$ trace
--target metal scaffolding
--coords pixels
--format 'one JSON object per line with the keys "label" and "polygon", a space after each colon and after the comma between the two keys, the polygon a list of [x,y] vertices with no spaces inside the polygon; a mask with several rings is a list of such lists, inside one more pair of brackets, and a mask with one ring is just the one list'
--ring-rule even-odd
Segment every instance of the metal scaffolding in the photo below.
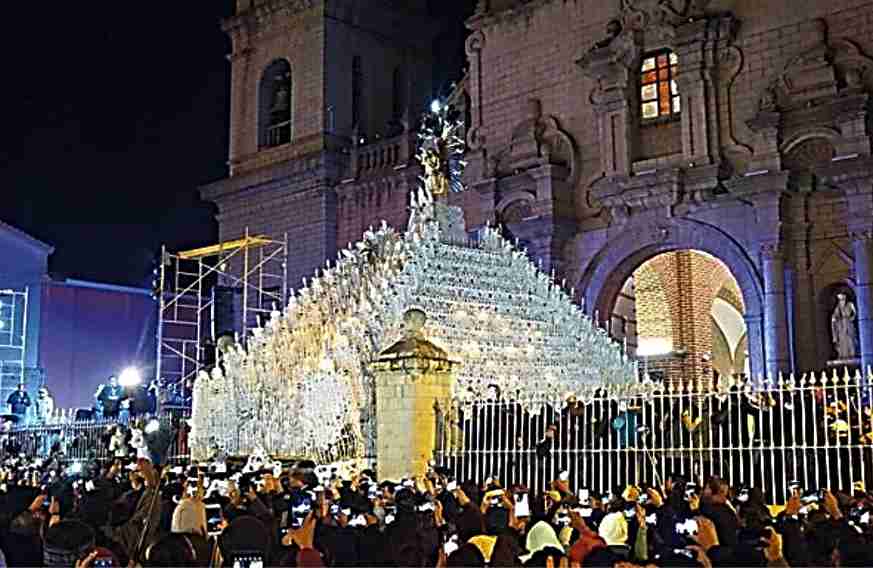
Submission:
{"label": "metal scaffolding", "polygon": [[22,290],[4,289],[0,291],[0,396],[4,405],[9,395],[16,389],[19,384],[24,383],[26,370],[25,361],[27,346],[27,325],[29,294],[29,287]]}
{"label": "metal scaffolding", "polygon": [[287,235],[280,241],[264,236],[251,236],[247,229],[243,238],[193,250],[171,253],[163,246],[156,284],[158,309],[156,378],[178,399],[190,402],[190,388],[198,373],[214,365],[216,343],[220,336],[232,334],[243,343],[252,329],[260,325],[273,309],[281,309],[286,305],[288,292],[287,257]]}

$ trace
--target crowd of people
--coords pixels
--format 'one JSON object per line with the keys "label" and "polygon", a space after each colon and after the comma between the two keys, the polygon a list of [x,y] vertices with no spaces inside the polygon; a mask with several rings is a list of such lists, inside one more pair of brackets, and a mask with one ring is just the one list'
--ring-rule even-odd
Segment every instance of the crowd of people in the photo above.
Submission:
{"label": "crowd of people", "polygon": [[6,413],[0,413],[0,420],[5,426],[32,426],[53,425],[63,422],[73,421],[77,422],[98,421],[127,423],[131,420],[158,414],[160,408],[175,408],[190,407],[190,389],[184,384],[156,380],[148,384],[121,385],[117,376],[113,375],[99,385],[94,393],[92,405],[88,408],[62,409],[56,406],[53,396],[46,386],[38,387],[35,396],[31,396],[23,382],[6,398]]}
{"label": "crowd of people", "polygon": [[585,566],[873,566],[873,497],[857,486],[853,495],[791,485],[791,499],[775,516],[758,488],[732,487],[719,478],[709,479],[700,486],[680,476],[669,477],[663,486],[626,486],[604,495],[584,488],[573,491],[566,472],[542,489],[503,485],[497,478],[456,481],[447,470],[435,466],[418,478],[380,481],[373,470],[342,470],[309,462],[275,463],[259,458],[237,463],[224,459],[207,464],[169,467],[146,451],[136,457],[121,455],[110,462],[63,463],[57,458],[29,461],[22,457],[7,459],[0,468],[0,565],[99,568],[115,566],[230,566],[236,568],[262,568],[266,566]]}

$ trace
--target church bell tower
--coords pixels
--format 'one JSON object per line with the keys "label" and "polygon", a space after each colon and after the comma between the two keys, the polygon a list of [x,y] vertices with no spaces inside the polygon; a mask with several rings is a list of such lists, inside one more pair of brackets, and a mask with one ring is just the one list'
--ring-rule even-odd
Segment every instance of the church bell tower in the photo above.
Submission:
{"label": "church bell tower", "polygon": [[281,238],[287,233],[289,249],[289,284],[294,287],[337,252],[338,223],[336,186],[349,176],[350,149],[403,131],[431,96],[433,26],[429,19],[425,0],[397,2],[386,0],[237,0],[235,14],[223,22],[223,29],[231,39],[231,96],[229,178],[202,187],[203,198],[218,205],[220,241],[234,240],[246,233]]}

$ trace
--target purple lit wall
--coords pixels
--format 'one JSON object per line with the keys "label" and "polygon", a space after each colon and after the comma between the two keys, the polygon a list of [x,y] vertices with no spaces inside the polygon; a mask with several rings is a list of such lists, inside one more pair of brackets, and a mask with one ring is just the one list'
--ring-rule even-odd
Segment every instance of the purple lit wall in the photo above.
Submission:
{"label": "purple lit wall", "polygon": [[60,282],[50,282],[43,288],[43,302],[41,314],[40,362],[46,373],[46,383],[59,408],[90,407],[96,387],[111,374],[118,374],[126,366],[134,365],[142,370],[144,381],[150,381],[154,374],[155,350],[156,306],[147,290],[71,280]]}

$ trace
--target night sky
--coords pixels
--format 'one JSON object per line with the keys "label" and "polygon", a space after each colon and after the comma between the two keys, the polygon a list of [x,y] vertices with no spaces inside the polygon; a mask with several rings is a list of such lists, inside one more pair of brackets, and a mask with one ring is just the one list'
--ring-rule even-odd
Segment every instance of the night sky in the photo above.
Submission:
{"label": "night sky", "polygon": [[[0,91],[0,218],[57,248],[49,266],[53,275],[140,286],[149,286],[152,262],[164,242],[174,251],[216,242],[217,230],[212,206],[199,200],[197,186],[226,176],[229,100],[229,41],[220,28],[220,20],[233,13],[233,0],[188,1],[177,2],[15,2],[3,7],[6,24],[0,38],[4,58],[3,87]],[[460,76],[463,60],[463,20],[473,2],[458,0],[434,0],[442,18],[449,22],[438,45],[442,62],[436,76],[442,85]]]}
{"label": "night sky", "polygon": [[175,248],[212,242],[218,234],[210,205],[199,201],[196,190],[199,184],[222,177],[226,173],[229,71],[225,56],[231,48],[219,25],[220,18],[231,13],[232,0],[172,3],[173,10],[160,12],[161,4],[141,2],[12,2],[0,46],[6,55],[0,101],[4,116],[0,133],[0,218],[57,247],[49,271],[85,279],[143,286],[150,282],[151,263],[163,241]]}

